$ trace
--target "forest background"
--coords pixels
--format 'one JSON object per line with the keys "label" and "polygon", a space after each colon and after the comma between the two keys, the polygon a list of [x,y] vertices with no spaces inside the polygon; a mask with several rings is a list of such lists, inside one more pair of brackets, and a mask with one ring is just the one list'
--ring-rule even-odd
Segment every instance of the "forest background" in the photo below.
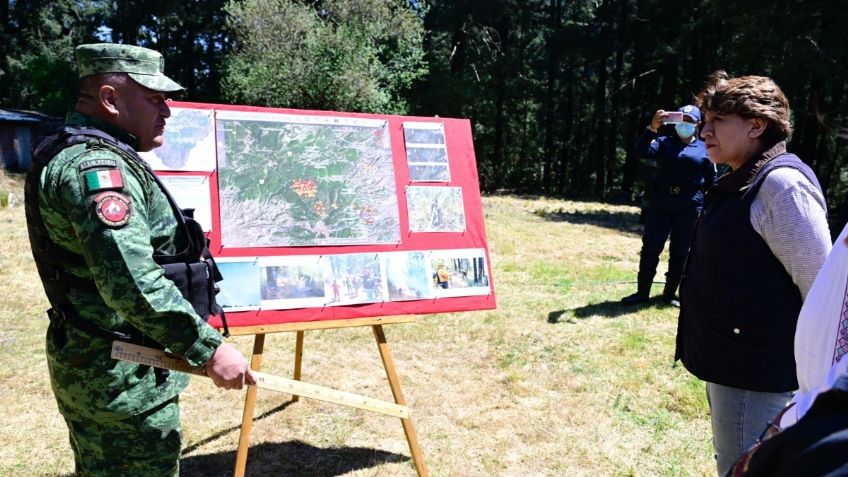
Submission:
{"label": "forest background", "polygon": [[846,168],[846,64],[848,49],[844,47],[844,25],[848,24],[848,2],[833,0],[677,0],[285,0],[105,1],[95,0],[0,0],[0,107],[31,110],[57,116],[72,108],[77,84],[72,48],[79,43],[103,41],[138,44],[164,53],[167,73],[187,88],[182,100],[311,109],[471,118],[482,191],[501,191],[613,202],[639,201],[641,164],[632,146],[656,109],[671,109],[690,102],[712,71],[723,68],[732,75],[770,75],[784,89],[793,107],[795,132],[789,147],[815,170],[827,195],[834,235],[848,219],[848,172]]}

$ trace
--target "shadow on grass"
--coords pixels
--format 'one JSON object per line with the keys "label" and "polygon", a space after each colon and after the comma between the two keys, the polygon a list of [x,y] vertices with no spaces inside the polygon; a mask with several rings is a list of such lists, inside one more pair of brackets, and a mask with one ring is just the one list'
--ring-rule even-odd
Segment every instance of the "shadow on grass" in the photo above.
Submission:
{"label": "shadow on grass", "polygon": [[[345,447],[320,448],[297,440],[281,443],[263,443],[250,447],[245,476],[264,476],[268,475],[297,477],[304,476],[335,476],[389,462],[402,462],[410,459],[407,456],[368,448]],[[236,455],[236,451],[185,457],[191,452],[232,432],[238,432],[241,426],[234,426],[212,435],[183,449],[180,463],[182,476],[212,477],[232,475]],[[253,418],[254,422],[264,419],[284,410],[294,402],[288,401]]]}
{"label": "shadow on grass", "polygon": [[[198,448],[214,441],[232,432],[240,430],[240,426],[234,426],[216,433],[202,440],[182,449],[181,454],[184,456],[191,453]],[[285,402],[279,406],[271,409],[258,416],[254,416],[253,421],[254,422],[264,419],[282,411],[295,402],[290,400]]]}
{"label": "shadow on grass", "polygon": [[[262,443],[250,447],[245,472],[246,477],[272,476],[289,477],[335,476],[387,463],[395,463],[409,461],[409,456],[370,448],[358,447],[338,447],[320,448],[298,440],[280,443]],[[241,430],[239,425],[221,431],[183,449],[180,461],[180,477],[230,477],[233,473],[237,450],[193,456],[186,455],[202,446],[220,438],[229,433]],[[282,411],[294,402],[288,401],[255,417],[254,422],[268,417]],[[75,473],[61,475],[56,477],[76,477]]]}
{"label": "shadow on grass", "polygon": [[537,209],[533,214],[546,220],[554,222],[566,222],[576,224],[582,224],[598,226],[633,234],[641,235],[643,228],[639,221],[639,214],[634,212],[611,212],[604,210],[580,211],[566,211],[562,209],[551,211],[544,209]]}
{"label": "shadow on grass", "polygon": [[635,305],[623,305],[620,300],[606,301],[587,305],[567,310],[559,310],[550,312],[547,318],[547,322],[551,324],[556,324],[571,321],[561,319],[570,310],[574,317],[580,319],[586,319],[595,316],[602,316],[608,318],[615,318],[622,315],[631,314],[646,308],[668,308],[672,306],[658,296],[652,298],[646,303]]}
{"label": "shadow on grass", "polygon": [[[321,448],[296,440],[281,443],[264,443],[252,446],[249,451],[245,475],[249,477],[270,476],[304,477],[309,476],[336,476],[386,463],[406,462],[410,458],[400,454],[363,447],[337,447]],[[234,451],[188,457],[181,459],[180,465],[181,469],[180,475],[186,477],[228,477],[232,475],[236,455]]]}

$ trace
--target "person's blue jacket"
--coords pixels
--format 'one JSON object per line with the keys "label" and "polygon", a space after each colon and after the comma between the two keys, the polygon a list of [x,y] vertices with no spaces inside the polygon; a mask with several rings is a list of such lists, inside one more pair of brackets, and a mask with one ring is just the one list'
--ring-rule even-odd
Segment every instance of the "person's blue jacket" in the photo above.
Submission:
{"label": "person's blue jacket", "polygon": [[716,167],[709,159],[704,142],[696,137],[690,144],[685,144],[675,135],[662,136],[646,128],[637,141],[636,146],[636,153],[640,156],[656,160],[656,170],[653,176],[652,192],[651,199],[655,201],[664,201],[669,199],[692,200],[699,204],[703,204],[703,192],[715,183],[716,175]]}

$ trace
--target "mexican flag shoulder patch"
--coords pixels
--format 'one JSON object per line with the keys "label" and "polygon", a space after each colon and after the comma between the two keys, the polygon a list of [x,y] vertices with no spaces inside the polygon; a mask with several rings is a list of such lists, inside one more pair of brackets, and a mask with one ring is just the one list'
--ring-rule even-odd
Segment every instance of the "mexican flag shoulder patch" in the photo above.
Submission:
{"label": "mexican flag shoulder patch", "polygon": [[123,181],[120,169],[115,168],[113,169],[86,171],[83,175],[83,177],[87,193],[92,193],[104,190],[119,190],[124,188]]}

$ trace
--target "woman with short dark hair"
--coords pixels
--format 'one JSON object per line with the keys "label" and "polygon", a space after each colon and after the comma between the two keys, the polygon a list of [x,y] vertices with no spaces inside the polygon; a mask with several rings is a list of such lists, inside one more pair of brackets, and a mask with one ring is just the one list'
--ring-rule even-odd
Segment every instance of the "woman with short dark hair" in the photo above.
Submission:
{"label": "woman with short dark hair", "polygon": [[782,409],[798,386],[793,351],[795,326],[802,303],[831,248],[824,197],[814,173],[796,156],[786,152],[786,143],[792,133],[791,112],[787,98],[771,78],[759,76],[730,77],[722,71],[715,73],[697,99],[706,117],[701,133],[711,160],[731,168],[706,195],[704,209],[695,226],[681,286],[681,306],[675,355],[692,374],[705,381],[719,475],[724,475],[743,451],[753,444],[774,416]]}

